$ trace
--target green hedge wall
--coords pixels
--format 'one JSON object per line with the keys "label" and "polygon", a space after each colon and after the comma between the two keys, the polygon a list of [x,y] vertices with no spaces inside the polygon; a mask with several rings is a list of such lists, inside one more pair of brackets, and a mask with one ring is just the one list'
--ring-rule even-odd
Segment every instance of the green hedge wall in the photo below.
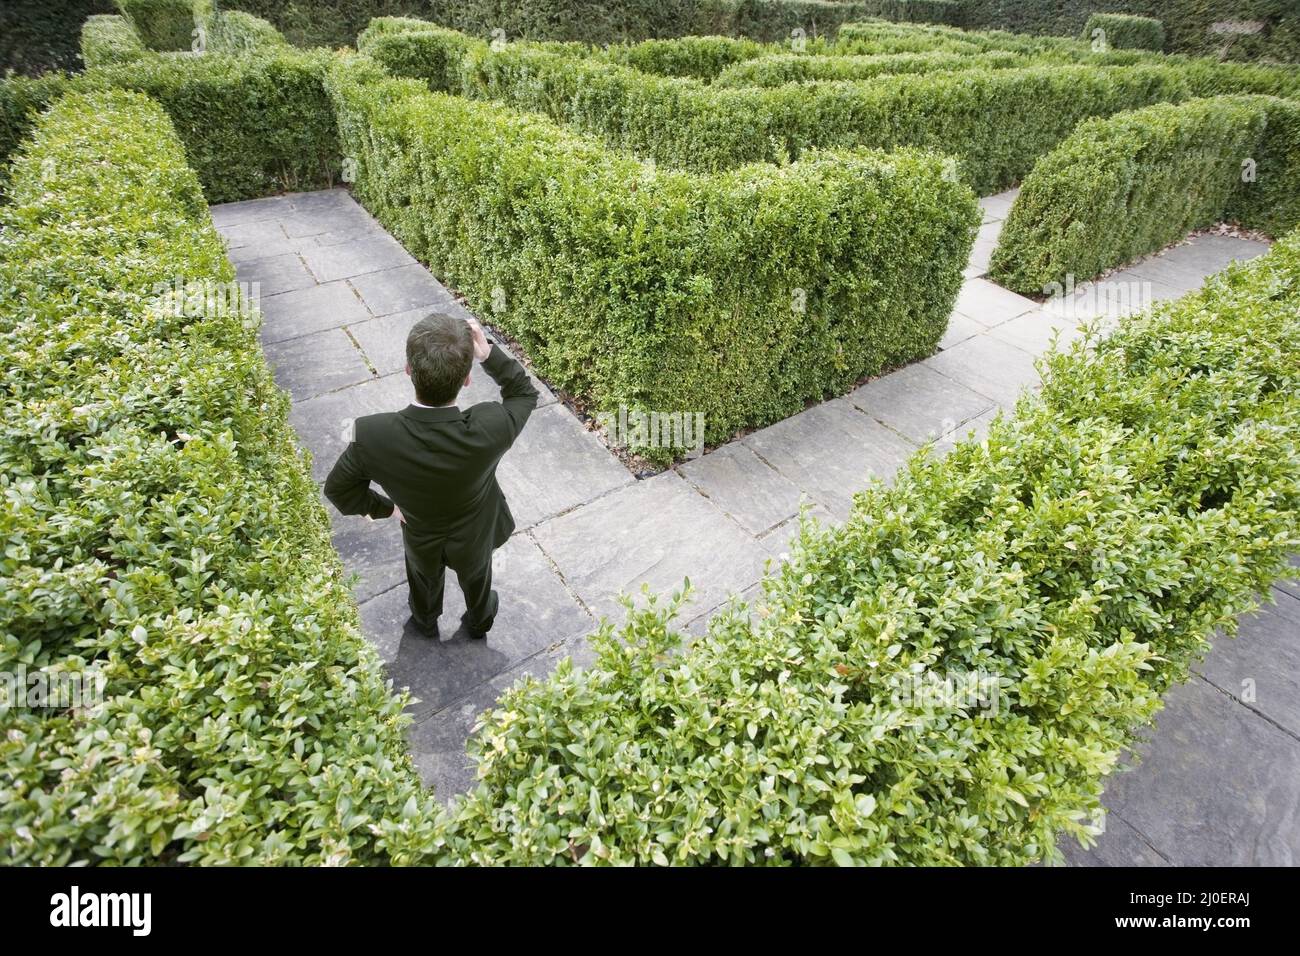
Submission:
{"label": "green hedge wall", "polygon": [[960,27],[965,25],[965,16],[963,0],[866,0],[863,4],[868,16],[894,21],[943,24]]}
{"label": "green hedge wall", "polygon": [[671,40],[651,40],[631,45],[613,45],[598,53],[597,57],[608,62],[620,64],[646,73],[668,76],[688,77],[700,80],[711,80],[733,65],[766,57],[773,52],[770,47],[751,40],[713,36],[709,37],[688,37]]}
{"label": "green hedge wall", "polygon": [[324,51],[304,52],[275,48],[259,56],[232,56],[210,53],[200,56],[149,55],[129,63],[95,69],[74,77],[55,75],[36,80],[18,78],[0,81],[0,166],[31,127],[35,113],[62,92],[129,88],[149,95],[165,107],[212,204],[250,198],[284,190],[316,188],[332,184],[341,161],[332,110],[322,87],[322,75],[330,55]]}
{"label": "green hedge wall", "polygon": [[1255,162],[1254,181],[1243,183],[1224,214],[1224,218],[1240,222],[1274,236],[1280,236],[1300,225],[1300,101],[1271,99],[1264,105],[1267,118],[1264,133],[1250,157]]}
{"label": "green hedge wall", "polygon": [[115,14],[117,10],[113,0],[61,0],[57,4],[46,0],[6,0],[0,6],[0,77],[11,71],[19,75],[34,76],[53,70],[71,70],[81,65],[79,41],[83,25],[89,16]]}
{"label": "green hedge wall", "polygon": [[83,26],[81,36],[81,52],[84,63],[89,68],[132,61],[143,57],[148,52],[136,31],[123,16],[97,15],[88,18]]}
{"label": "green hedge wall", "polygon": [[964,54],[944,52],[816,56],[797,54],[768,56],[736,63],[722,70],[713,82],[716,87],[775,86],[793,83],[870,79],[879,76],[922,73],[951,72],[985,68],[994,69],[1021,67],[1028,65],[1027,58],[1020,54],[1007,52]]}
{"label": "green hedge wall", "polygon": [[1017,291],[1041,294],[1048,283],[1064,282],[1068,273],[1079,282],[1163,247],[1192,231],[1218,221],[1241,182],[1241,163],[1253,153],[1266,125],[1265,108],[1248,98],[1212,98],[1174,105],[1162,104],[1085,123],[1037,164],[1025,181],[1005,225],[989,269],[996,281]]}
{"label": "green hedge wall", "polygon": [[194,40],[195,21],[193,0],[116,0],[119,9],[134,28],[146,47],[155,51],[172,51],[191,50]]}
{"label": "green hedge wall", "polygon": [[628,408],[703,413],[709,443],[727,439],[737,428],[774,422],[801,409],[808,400],[843,392],[863,376],[929,354],[944,332],[980,214],[968,188],[945,178],[941,158],[912,152],[811,153],[791,166],[757,165],[705,176],[647,166],[551,122],[494,104],[431,93],[421,83],[386,80],[372,60],[343,60],[329,81],[347,154],[358,162],[357,192],[372,212],[419,258],[466,295],[473,307],[519,340],[542,375],[601,410]]}
{"label": "green hedge wall", "polygon": [[1163,25],[1160,21],[1152,18],[1122,14],[1094,14],[1088,18],[1083,31],[1083,40],[1113,48],[1124,48],[1160,51],[1164,48],[1166,37]]}
{"label": "green hedge wall", "polygon": [[[1253,606],[1275,581],[1291,575],[1287,558],[1300,542],[1300,235],[1292,234],[1254,267],[1237,267],[1198,294],[1126,323],[1108,339],[1051,360],[1040,397],[941,460],[918,455],[890,487],[863,492],[845,526],[805,532],[787,562],[769,574],[755,616],[742,606],[713,618],[708,633],[674,655],[680,637],[662,605],[632,615],[629,625],[594,639],[600,660],[582,672],[563,665],[546,680],[527,678],[503,696],[471,741],[479,787],[455,803],[438,850],[479,864],[1026,864],[1052,855],[1059,832],[1087,840],[1103,786],[1169,686],[1184,679],[1218,630],[1235,631],[1234,615]],[[965,689],[967,674],[997,685],[996,710],[942,686],[945,677]],[[937,681],[928,695],[916,687],[926,675]]]}
{"label": "green hedge wall", "polygon": [[[439,808],[422,788],[405,747],[402,707],[359,623],[318,492],[286,420],[289,398],[275,386],[259,349],[256,320],[220,294],[235,278],[184,150],[164,111],[140,94],[116,91],[65,97],[42,120],[16,165],[12,203],[0,208],[0,333],[7,365],[0,453],[4,505],[0,510],[0,658],[6,671],[104,675],[103,700],[81,708],[0,707],[0,856],[6,864],[321,864],[411,862],[413,820],[432,819]],[[179,283],[194,295],[169,299],[157,289]]]}

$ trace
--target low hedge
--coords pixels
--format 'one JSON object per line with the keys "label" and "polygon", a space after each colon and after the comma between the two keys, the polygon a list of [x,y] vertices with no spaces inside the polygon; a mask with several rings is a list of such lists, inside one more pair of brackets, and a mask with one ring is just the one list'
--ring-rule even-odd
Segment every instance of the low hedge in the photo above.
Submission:
{"label": "low hedge", "polygon": [[[989,267],[992,276],[1010,289],[1040,295],[1049,284],[1090,279],[1115,266],[1160,249],[1194,231],[1236,214],[1242,219],[1269,214],[1271,231],[1281,232],[1300,226],[1296,195],[1300,190],[1300,139],[1296,135],[1300,103],[1261,97],[1224,97],[1155,106],[1085,123],[1034,167],[1010,213]],[[1273,114],[1278,118],[1264,168],[1255,168],[1261,191],[1243,180],[1243,162],[1253,159],[1263,142]],[[1250,194],[1248,203],[1237,199],[1244,191]]]}
{"label": "low hedge", "polygon": [[[582,671],[563,664],[547,679],[524,678],[481,720],[469,746],[477,765],[477,789],[456,802],[434,845],[452,859],[480,864],[813,864],[1008,865],[1055,857],[1058,833],[1090,841],[1103,787],[1171,684],[1184,680],[1218,631],[1234,633],[1237,614],[1253,607],[1275,581],[1292,575],[1287,558],[1300,544],[1300,235],[1291,235],[1254,267],[1236,267],[1201,293],[1126,323],[1108,339],[1051,360],[1041,395],[942,459],[918,454],[890,488],[869,487],[842,528],[806,528],[787,561],[769,575],[755,616],[743,606],[721,613],[686,651],[664,604],[637,613],[616,633],[607,628],[593,640],[599,660]],[[976,680],[997,707],[980,705]]]}
{"label": "low hedge", "polygon": [[768,87],[797,83],[868,79],[879,76],[960,71],[985,68],[996,69],[1028,66],[1025,56],[1008,52],[994,52],[969,55],[947,52],[893,54],[812,56],[801,54],[769,56],[736,63],[722,70],[712,84],[719,87]]}
{"label": "low hedge", "polygon": [[1083,40],[1105,47],[1139,49],[1158,51],[1163,50],[1166,38],[1163,24],[1159,20],[1147,17],[1124,14],[1096,13],[1088,18],[1083,34]]}
{"label": "low hedge", "polygon": [[148,52],[136,31],[125,17],[111,15],[96,15],[88,18],[82,28],[80,43],[82,58],[87,68],[133,61],[145,56]]}
{"label": "low hedge", "polygon": [[[945,329],[979,217],[969,189],[945,178],[942,158],[911,152],[810,153],[790,166],[755,165],[706,176],[648,166],[544,119],[495,104],[432,93],[421,83],[388,79],[372,60],[342,59],[329,79],[347,155],[357,162],[356,190],[371,212],[420,258],[521,343],[541,374],[600,410],[626,408],[703,413],[708,442],[724,441],[739,428],[777,421],[801,409],[808,400],[843,392],[863,376],[931,353]],[[662,458],[670,451],[650,448],[645,454]]]}
{"label": "low hedge", "polygon": [[252,198],[283,190],[319,188],[333,184],[341,160],[333,114],[322,86],[322,74],[331,55],[324,51],[300,51],[277,48],[258,56],[234,56],[211,53],[200,56],[147,55],[133,62],[98,68],[73,77],[53,75],[37,80],[13,79],[0,81],[0,166],[31,127],[36,112],[62,93],[126,88],[148,94],[167,110],[212,204]]}
{"label": "low hedge", "polygon": [[191,50],[194,39],[195,22],[193,0],[116,0],[119,10],[134,28],[148,50],[161,51]]}
{"label": "low hedge", "polygon": [[140,94],[118,91],[66,96],[56,103],[16,162],[12,202],[0,209],[0,334],[7,363],[1,450],[0,657],[3,670],[103,676],[103,700],[68,709],[33,709],[25,701],[0,703],[0,856],[6,864],[321,864],[411,862],[407,833],[439,809],[419,783],[404,741],[403,697],[394,696],[374,649],[364,637],[316,486],[286,420],[289,400],[275,385],[258,348],[257,319],[214,291],[172,299],[158,287],[228,291],[235,276],[173,125],[162,110]]}

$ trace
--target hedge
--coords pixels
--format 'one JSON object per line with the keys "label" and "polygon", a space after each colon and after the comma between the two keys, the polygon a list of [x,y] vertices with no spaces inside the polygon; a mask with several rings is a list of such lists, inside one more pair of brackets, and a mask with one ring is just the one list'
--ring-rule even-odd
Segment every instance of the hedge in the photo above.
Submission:
{"label": "hedge", "polygon": [[1105,47],[1142,49],[1160,52],[1164,47],[1166,38],[1163,24],[1154,18],[1121,14],[1095,14],[1089,17],[1083,32],[1083,40]]}
{"label": "hedge", "polygon": [[[0,210],[0,334],[8,364],[0,445],[0,538],[0,653],[4,670],[104,676],[103,700],[68,710],[0,705],[0,854],[6,864],[320,864],[410,862],[416,858],[406,835],[439,809],[420,784],[404,743],[403,697],[393,695],[377,655],[363,634],[318,491],[286,420],[289,398],[275,386],[257,344],[257,317],[209,290],[227,289],[235,277],[179,138],[163,110],[139,94],[117,91],[64,97],[41,122],[16,162],[13,201]],[[158,291],[179,282],[192,294],[182,299]]]}
{"label": "hedge", "polygon": [[[1088,280],[1115,266],[1160,249],[1194,231],[1224,219],[1234,207],[1244,218],[1269,216],[1268,225],[1278,233],[1300,226],[1296,196],[1300,191],[1300,138],[1296,137],[1300,103],[1268,98],[1225,97],[1154,106],[1082,124],[1067,140],[1040,161],[1025,182],[1007,220],[990,265],[990,273],[1001,285],[1026,293],[1043,294],[1048,284]],[[1264,167],[1255,169],[1260,183],[1268,188],[1251,197],[1248,208],[1236,198],[1255,186],[1243,181],[1243,164],[1258,153],[1273,114],[1277,116],[1277,130]]]}
{"label": "hedge", "polygon": [[0,77],[12,72],[25,76],[35,76],[51,71],[77,69],[81,63],[79,42],[83,25],[89,16],[114,14],[117,10],[113,0],[62,0],[57,4],[44,0],[5,0],[0,6]]}
{"label": "hedge", "polygon": [[213,15],[202,21],[206,33],[207,49],[209,53],[241,55],[273,52],[287,48],[288,43],[275,27],[265,20],[240,11],[214,11]]}
{"label": "hedge", "polygon": [[959,27],[966,25],[963,0],[866,0],[862,4],[869,16],[892,21],[944,24]]}
{"label": "hedge", "polygon": [[1240,222],[1273,236],[1280,236],[1300,225],[1300,101],[1271,99],[1266,102],[1267,121],[1263,135],[1250,157],[1254,162],[1253,181],[1243,182],[1224,214],[1224,218]]}
{"label": "hedge", "polygon": [[82,28],[80,46],[83,59],[87,67],[92,67],[133,61],[145,56],[148,52],[136,31],[123,16],[97,15],[88,18]]}
{"label": "hedge", "polygon": [[305,52],[276,48],[261,56],[189,55],[178,57],[149,55],[130,63],[95,69],[71,78],[55,75],[39,80],[11,79],[0,83],[0,161],[5,160],[32,125],[34,113],[65,91],[128,89],[148,94],[167,109],[211,204],[246,199],[284,190],[317,188],[331,185],[341,162],[333,115],[322,86],[322,73],[331,55],[324,51]]}
{"label": "hedge", "polygon": [[878,76],[959,71],[985,68],[996,69],[1028,66],[1025,56],[1008,52],[993,52],[968,55],[947,52],[893,54],[812,56],[801,54],[767,56],[737,63],[722,70],[713,82],[716,87],[779,86],[788,83],[869,79]]}
{"label": "hedge", "polygon": [[638,44],[610,46],[597,55],[599,59],[633,68],[642,72],[668,76],[689,77],[700,80],[711,80],[731,66],[760,58],[766,58],[773,51],[770,47],[748,40],[717,36],[705,36],[666,40],[650,40]]}
{"label": "hedge", "polygon": [[194,40],[195,20],[192,0],[116,0],[120,11],[135,29],[145,46],[150,50],[161,51],[191,50]]}
{"label": "hedge", "polygon": [[[1216,632],[1235,632],[1235,614],[1253,607],[1273,582],[1291,575],[1287,558],[1300,544],[1300,235],[1291,235],[1254,267],[1236,267],[1201,293],[1126,323],[1110,338],[1051,360],[1040,398],[1023,400],[1014,419],[995,422],[984,442],[966,441],[942,459],[919,454],[889,488],[870,486],[842,528],[805,530],[785,563],[770,573],[755,615],[743,606],[721,613],[685,651],[666,607],[658,604],[592,639],[600,658],[584,671],[563,664],[546,679],[524,678],[481,719],[470,742],[478,788],[455,804],[434,845],[452,859],[481,864],[811,864],[1008,865],[1055,857],[1058,832],[1090,841],[1103,787],[1170,685],[1186,678]],[[998,707],[979,706],[967,677],[981,680]]]}
{"label": "hedge", "polygon": [[[704,176],[649,166],[544,119],[493,104],[428,92],[422,83],[386,79],[373,60],[342,59],[329,79],[347,155],[357,162],[356,192],[374,215],[415,255],[466,296],[473,310],[501,326],[525,348],[540,374],[598,410],[633,409],[703,413],[707,442],[726,440],[739,428],[770,423],[802,409],[808,400],[843,392],[862,377],[931,353],[945,329],[980,215],[968,188],[946,178],[942,158],[910,151],[809,154],[792,166],[756,165]],[[650,448],[645,454],[662,458],[670,451]]]}

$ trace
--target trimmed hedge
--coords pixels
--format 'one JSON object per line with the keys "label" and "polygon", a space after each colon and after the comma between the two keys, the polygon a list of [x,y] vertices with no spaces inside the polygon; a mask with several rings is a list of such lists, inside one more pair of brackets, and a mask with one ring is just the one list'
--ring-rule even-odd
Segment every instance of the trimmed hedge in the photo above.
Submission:
{"label": "trimmed hedge", "polygon": [[108,15],[96,15],[88,18],[82,29],[80,45],[83,60],[88,68],[133,61],[145,56],[148,52],[136,31],[124,17]]}
{"label": "trimmed hedge", "polygon": [[525,44],[509,44],[499,50],[457,32],[427,28],[403,30],[391,24],[380,34],[362,40],[362,48],[399,75],[429,80],[435,89],[505,102],[516,108],[544,113],[617,148],[692,171],[715,171],[753,162],[783,162],[811,148],[916,146],[959,153],[963,174],[981,195],[1015,184],[1082,119],[1213,92],[1278,92],[1300,86],[1300,72],[1238,65],[1221,69],[1211,64],[1179,61],[1116,67],[1053,64],[1021,69],[975,69],[956,72],[880,77],[871,81],[784,85],[770,88],[713,87],[687,78],[655,76],[594,58],[576,58]]}
{"label": "trimmed hedge", "polygon": [[375,62],[357,57],[340,61],[329,80],[347,155],[357,162],[356,190],[371,212],[416,255],[522,344],[540,373],[601,411],[627,408],[704,413],[707,442],[726,440],[739,428],[773,422],[800,410],[808,400],[843,392],[863,376],[931,353],[945,329],[980,215],[969,188],[945,178],[942,158],[913,152],[809,153],[793,166],[755,165],[707,176],[651,167],[538,117],[493,104],[431,93],[420,83],[387,79]]}
{"label": "trimmed hedge", "polygon": [[119,10],[135,29],[147,49],[157,51],[170,51],[191,50],[194,39],[195,22],[193,0],[116,0]]}
{"label": "trimmed hedge", "polygon": [[[686,649],[663,604],[631,615],[628,625],[596,636],[597,664],[580,671],[564,664],[546,679],[524,678],[481,719],[469,747],[478,764],[477,789],[454,804],[434,846],[453,859],[480,864],[1023,864],[1054,856],[1059,832],[1090,841],[1103,787],[1170,685],[1185,679],[1214,636],[1292,572],[1287,559],[1300,542],[1300,235],[1293,234],[1254,267],[1235,267],[1201,293],[1126,323],[1108,339],[1052,359],[1040,398],[1023,400],[1014,419],[994,423],[985,442],[966,441],[941,460],[919,454],[889,488],[869,487],[842,528],[805,529],[789,560],[770,574],[753,618],[743,605],[722,614]],[[998,708],[986,708],[939,683],[948,677],[963,689],[966,674],[996,683]]]}
{"label": "trimmed hedge", "polygon": [[1267,117],[1265,130],[1251,157],[1255,164],[1253,181],[1243,182],[1223,216],[1274,236],[1280,236],[1300,225],[1300,101],[1269,99],[1264,107]]}
{"label": "trimmed hedge", "polygon": [[157,288],[228,289],[235,275],[207,212],[205,198],[166,113],[140,94],[116,91],[63,97],[17,159],[12,203],[0,208],[0,335],[7,361],[1,452],[0,654],[5,671],[104,675],[103,702],[62,710],[0,705],[0,855],[6,864],[281,864],[404,863],[417,859],[408,835],[439,809],[418,780],[404,741],[403,697],[392,695],[380,661],[363,634],[317,489],[286,420],[289,398],[275,386],[257,343],[257,319],[214,292],[172,299]]}
{"label": "trimmed hedge", "polygon": [[325,51],[304,52],[274,48],[260,56],[203,55],[178,57],[149,55],[129,63],[95,69],[74,77],[52,76],[38,80],[11,79],[0,82],[0,161],[5,160],[32,125],[34,113],[62,93],[126,88],[148,94],[167,109],[211,204],[252,198],[283,190],[318,188],[332,184],[341,161],[333,114],[322,86],[322,73],[331,56]]}
{"label": "trimmed hedge", "polygon": [[288,47],[287,41],[274,26],[265,20],[240,11],[216,11],[213,16],[202,21],[206,31],[207,49],[209,53],[240,55],[274,52]]}
{"label": "trimmed hedge", "polygon": [[1158,20],[1146,17],[1123,14],[1094,14],[1088,18],[1083,33],[1083,41],[1097,43],[1103,47],[1122,49],[1126,48],[1159,51],[1163,50],[1166,38],[1163,24]]}
{"label": "trimmed hedge", "polygon": [[995,52],[967,55],[948,52],[868,55],[811,56],[800,54],[769,56],[737,63],[722,70],[712,84],[717,87],[778,86],[788,83],[798,83],[869,79],[878,76],[960,71],[985,68],[994,69],[1021,67],[1028,65],[1026,57],[1008,52]]}
{"label": "trimmed hedge", "polygon": [[895,21],[942,24],[960,27],[965,25],[965,18],[963,0],[866,0],[862,4],[869,16]]}
{"label": "trimmed hedge", "polygon": [[766,57],[772,52],[771,47],[749,40],[717,36],[689,37],[672,40],[652,40],[633,45],[610,46],[597,55],[599,59],[633,68],[642,72],[667,76],[689,77],[700,80],[711,80],[733,65]]}
{"label": "trimmed hedge", "polygon": [[[1300,226],[1296,196],[1300,191],[1300,139],[1296,135],[1300,104],[1271,98],[1223,97],[1172,105],[1162,104],[1082,124],[1067,140],[1041,160],[1027,178],[1007,220],[990,264],[990,274],[1009,289],[1042,295],[1049,284],[1088,280],[1111,268],[1160,249],[1195,230],[1222,220],[1234,207],[1243,219],[1263,214],[1277,233]],[[1257,169],[1260,184],[1268,186],[1244,204],[1236,199],[1255,185],[1243,182],[1243,162],[1256,155],[1275,114],[1278,122],[1264,169]]]}

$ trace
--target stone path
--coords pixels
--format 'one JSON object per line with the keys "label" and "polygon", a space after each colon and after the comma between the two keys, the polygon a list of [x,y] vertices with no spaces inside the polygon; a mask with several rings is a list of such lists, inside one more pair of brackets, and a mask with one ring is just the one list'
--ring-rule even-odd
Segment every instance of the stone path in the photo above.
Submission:
{"label": "stone path", "polygon": [[[949,330],[936,355],[649,479],[639,481],[539,382],[543,400],[498,473],[519,525],[494,565],[503,607],[487,643],[452,637],[433,643],[404,628],[408,614],[398,525],[333,515],[335,545],[358,578],[355,590],[364,625],[398,684],[417,696],[410,742],[421,774],[445,798],[470,786],[473,775],[463,746],[476,716],[523,674],[546,674],[562,656],[591,660],[585,640],[601,616],[619,617],[618,592],[669,591],[689,576],[696,589],[685,627],[697,633],[732,593],[754,598],[767,561],[784,551],[804,502],[823,520],[843,520],[853,494],[872,474],[888,479],[911,453],[933,438],[941,448],[983,427],[1037,379],[1034,361],[1056,333],[1068,340],[1081,317],[1119,313],[1188,290],[1232,259],[1258,255],[1263,244],[1211,237],[1196,240],[1046,306],[1006,291],[982,277],[1014,192],[982,200],[986,214]],[[219,205],[211,211],[243,281],[260,283],[264,350],[279,382],[293,397],[292,421],[321,481],[344,444],[347,425],[358,415],[404,407],[412,398],[402,359],[406,332],[429,309],[469,313],[342,189]],[[1174,693],[1145,766],[1115,781],[1108,796],[1113,824],[1096,852],[1072,854],[1078,862],[1289,862],[1300,855],[1294,780],[1300,779],[1300,712],[1296,708],[1300,591],[1290,591],[1282,605],[1251,620],[1241,641],[1215,653],[1203,677]],[[477,372],[465,401],[494,398],[494,384]],[[444,620],[455,622],[463,609],[458,588],[448,586]],[[1257,681],[1259,703],[1243,703],[1239,674]]]}

